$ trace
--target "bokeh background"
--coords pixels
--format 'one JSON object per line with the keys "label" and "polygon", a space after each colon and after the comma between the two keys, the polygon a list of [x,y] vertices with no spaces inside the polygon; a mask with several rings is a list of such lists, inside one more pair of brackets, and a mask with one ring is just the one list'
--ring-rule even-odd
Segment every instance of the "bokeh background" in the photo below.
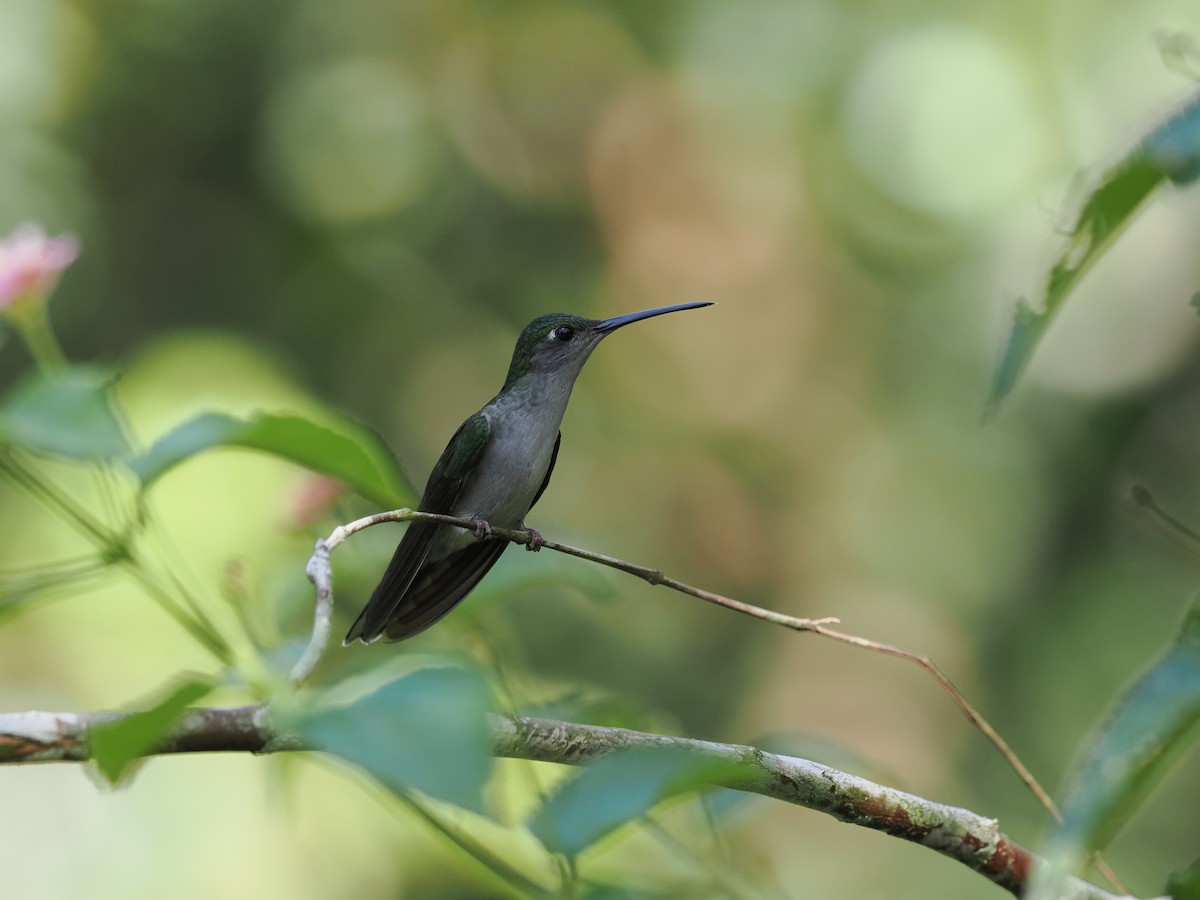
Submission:
{"label": "bokeh background", "polygon": [[[980,422],[988,381],[1016,297],[1036,291],[1084,188],[1195,86],[1161,60],[1156,34],[1200,35],[1200,7],[1189,0],[968,3],[795,0],[738,3],[65,0],[0,1],[0,231],[31,219],[81,236],[84,252],[53,298],[52,317],[71,358],[117,364],[134,428],[146,441],[200,410],[340,410],[378,430],[419,484],[454,427],[499,388],[518,329],[544,311],[608,314],[703,298],[720,305],[631,327],[601,347],[578,383],[553,484],[530,520],[547,535],[664,569],[684,580],[796,615],[839,615],[848,630],[932,655],[1052,788],[1112,698],[1171,638],[1196,577],[1195,564],[1135,517],[1120,492],[1137,479],[1186,520],[1200,507],[1196,291],[1200,284],[1200,200],[1195,189],[1160,194],[1070,302],[1019,392],[994,422]],[[575,694],[664,731],[723,741],[772,740],[890,784],[996,817],[1018,841],[1036,844],[1046,819],[1002,761],[923,674],[905,664],[782,632],[636,581],[512,551],[456,616],[412,644],[331,650],[324,676],[450,649],[498,661],[521,704]],[[75,767],[29,767],[0,773],[0,871],[9,897],[465,897],[503,895],[479,868],[354,776],[314,761],[198,758],[152,761],[127,788],[102,790]],[[367,508],[350,497],[322,513],[320,487],[301,471],[248,453],[216,452],[175,472],[154,490],[157,512],[198,584],[261,598],[284,639],[302,637],[310,610],[301,570],[314,537]],[[150,695],[178,671],[212,666],[133,585],[115,580],[34,607],[0,631],[0,702],[6,710],[114,708]],[[999,890],[935,854],[795,808],[748,803],[728,835],[735,866],[770,895],[797,897],[1003,896]],[[1194,858],[1200,774],[1191,760],[1133,821],[1108,858],[1139,893],[1157,892],[1168,869]],[[72,539],[16,493],[0,490],[0,556],[8,565],[55,557]],[[349,622],[399,532],[365,534],[338,560],[340,622]],[[652,874],[688,866],[660,844],[612,841],[592,864]],[[0,349],[0,385],[12,384],[29,362],[11,338]]]}

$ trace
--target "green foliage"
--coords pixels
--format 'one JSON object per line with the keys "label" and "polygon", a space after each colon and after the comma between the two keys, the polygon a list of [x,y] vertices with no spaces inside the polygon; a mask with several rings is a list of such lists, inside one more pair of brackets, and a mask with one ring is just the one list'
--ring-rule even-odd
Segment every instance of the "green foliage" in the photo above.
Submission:
{"label": "green foliage", "polygon": [[109,371],[91,366],[76,366],[36,373],[25,379],[0,403],[0,442],[12,444],[34,452],[78,460],[108,460],[125,456],[129,451],[120,423],[112,408],[110,388],[115,376]]}
{"label": "green foliage", "polygon": [[1069,241],[1049,274],[1044,295],[1036,305],[1023,298],[1018,303],[1013,326],[995,372],[987,404],[989,413],[993,412],[1011,391],[1049,326],[1078,282],[1133,219],[1134,215],[1154,190],[1167,180],[1182,186],[1200,176],[1200,96],[1197,96],[1176,115],[1148,134],[1140,144],[1104,176],[1098,187],[1087,198],[1072,229]]}
{"label": "green foliage", "polygon": [[[548,529],[579,528],[616,552],[769,605],[802,602],[806,562],[835,577],[847,565],[886,589],[859,593],[853,611],[905,598],[937,652],[986,659],[1006,688],[1052,653],[1012,653],[1011,635],[1054,643],[1071,670],[1118,666],[1130,643],[1051,626],[1034,631],[1010,602],[1087,570],[1072,548],[1091,548],[1103,517],[1089,514],[1129,433],[1111,426],[1101,397],[1057,406],[1054,427],[1018,415],[984,439],[961,414],[982,376],[968,336],[980,333],[995,223],[984,203],[942,203],[1021,169],[1001,141],[993,157],[970,151],[979,124],[938,88],[952,84],[1001,135],[1025,130],[1039,172],[1053,166],[1066,134],[1115,126],[1082,98],[1077,60],[1114,59],[1113,28],[1057,28],[1053,47],[1032,27],[992,34],[976,19],[919,14],[958,55],[919,58],[930,92],[891,75],[897,95],[881,97],[862,74],[891,67],[906,33],[844,4],[664,5],[410,5],[370,1],[328,15],[320,8],[157,4],[112,18],[92,4],[22,4],[11,25],[25,84],[56,89],[17,92],[15,140],[3,141],[6,216],[53,215],[84,232],[87,266],[67,280],[56,318],[80,358],[172,356],[171,340],[142,343],[158,322],[198,322],[270,340],[300,381],[394,433],[416,459],[446,436],[408,431],[459,421],[450,404],[495,386],[515,328],[552,308],[602,316],[628,297],[664,291],[729,301],[724,322],[604,354],[570,422],[569,458],[539,511]],[[341,480],[381,507],[411,504],[415,495],[373,432],[329,417],[201,414],[131,460],[103,371],[73,396],[54,371],[23,383],[0,407],[0,505],[6,506],[0,621],[53,587],[80,605],[54,667],[26,669],[22,654],[67,622],[30,618],[10,630],[12,670],[97,682],[99,697],[138,670],[101,657],[150,647],[161,619],[152,615],[95,635],[109,608],[143,589],[232,670],[226,683],[268,701],[282,663],[309,624],[309,588],[278,590],[282,566],[298,581],[308,547],[276,532],[279,491],[165,512],[110,466],[30,497],[77,528],[43,528],[19,492],[66,471],[26,456],[130,461],[147,488],[172,467],[216,446],[262,451]],[[316,680],[401,663],[440,641],[469,646],[480,630],[515,707],[552,696],[551,715],[700,732],[749,721],[795,721],[794,694],[817,682],[826,709],[853,708],[863,680],[817,677],[803,639],[756,643],[761,630],[620,581],[577,559],[511,552],[449,626],[391,652],[330,651]],[[468,754],[449,714],[477,723],[486,695],[446,686],[432,670],[401,679],[346,707],[311,711],[300,724],[381,783],[476,806],[489,765],[475,734]],[[1184,185],[1200,174],[1195,102],[1097,180],[1039,298],[1022,301],[992,389],[991,408],[1010,393],[1060,307],[1165,180]],[[1188,736],[1185,678],[1171,684],[1169,654],[1120,707],[1094,750],[1120,771],[1090,770],[1068,810],[1094,836],[1117,829]],[[699,780],[682,765],[613,757],[570,781],[533,820],[551,846],[573,855]],[[637,832],[630,857],[604,854],[602,888],[589,871],[563,873],[563,896],[698,896],[669,886],[680,845],[647,862],[650,826]],[[414,840],[399,826],[380,853],[351,829],[330,830],[303,862],[317,872],[331,859],[348,892],[396,895],[384,874],[343,858],[357,851],[397,870]],[[763,852],[759,833],[732,836],[782,884],[824,884],[845,858]],[[207,369],[156,369],[140,425],[212,391]],[[271,891],[271,803],[238,820],[237,840]],[[374,534],[337,558],[338,605],[371,587]],[[509,859],[502,827],[453,811],[444,839]],[[522,817],[538,790],[536,764],[504,762],[495,794]],[[231,610],[214,604],[213,572],[235,555],[249,561]],[[1010,715],[1017,742],[1055,759],[1070,728],[1040,730]],[[355,816],[357,792],[325,791],[313,816]],[[167,880],[184,872],[195,843],[183,838],[160,847]],[[879,126],[855,142],[844,100],[857,94]],[[1035,203],[1033,173],[992,198],[1009,210]],[[1167,392],[1148,388],[1129,417],[1161,421]],[[249,377],[237,389],[263,409],[291,408]],[[1150,286],[1194,277],[1186,257],[1148,276]],[[136,734],[98,751],[118,778]],[[81,584],[108,570],[118,589],[84,602]],[[544,622],[499,602],[536,591]],[[861,772],[869,763],[821,746],[813,757]],[[1047,76],[1023,98],[1003,85],[1026,71]],[[569,585],[613,600],[582,615]],[[585,701],[594,689],[635,697],[634,708]],[[1171,452],[1187,461],[1186,416],[1176,416]],[[719,814],[748,796],[721,790],[704,796]],[[288,626],[284,635],[246,613],[252,602]],[[22,409],[19,392],[39,382],[54,387]],[[1074,420],[1098,411],[1103,426],[1079,436]],[[923,749],[949,746],[922,717]],[[984,56],[998,77],[950,64]],[[1001,707],[1034,693],[1011,688],[988,699]],[[1184,395],[1189,371],[1179,359],[1171,393]],[[888,187],[935,174],[906,197]],[[1109,613],[1095,596],[1084,613],[1094,624]],[[29,354],[55,368],[53,341]],[[1131,17],[1137,4],[1122,0],[1104,13]],[[879,735],[878,758],[891,761],[891,734]],[[68,17],[53,29],[41,12],[52,7]],[[881,147],[882,173],[861,150]],[[910,96],[920,122],[901,121]],[[406,888],[430,876],[404,869]],[[1128,97],[1146,87],[1131,70]],[[996,623],[969,635],[962,622]]]}
{"label": "green foliage", "polygon": [[1200,859],[1189,865],[1173,872],[1168,880],[1167,887],[1168,895],[1175,900],[1200,900]]}
{"label": "green foliage", "polygon": [[1193,602],[1176,641],[1164,656],[1128,690],[1098,732],[1074,772],[1064,807],[1064,821],[1054,836],[1048,857],[1054,873],[1073,872],[1092,850],[1102,850],[1176,759],[1195,742],[1200,727],[1200,596]]}
{"label": "green foliage", "polygon": [[414,502],[415,495],[390,451],[377,436],[362,426],[345,419],[338,420],[335,425],[319,424],[298,416],[260,413],[248,419],[241,419],[221,413],[209,412],[190,420],[162,437],[144,454],[132,461],[132,468],[147,488],[170,469],[193,456],[215,447],[234,446],[266,452],[343,481],[371,501],[390,508]]}
{"label": "green foliage", "polygon": [[128,770],[132,763],[152,749],[180,720],[189,706],[206,696],[214,686],[210,678],[193,677],[179,683],[161,700],[150,708],[92,728],[90,734],[90,745],[93,759],[100,773],[112,784],[116,784]]}
{"label": "green foliage", "polygon": [[490,736],[486,716],[490,707],[485,680],[476,672],[457,668],[438,667],[419,670],[396,679],[348,705],[334,708],[319,708],[300,715],[290,728],[325,750],[356,765],[393,790],[413,789],[477,812],[483,811],[483,789],[490,775],[492,763]]}
{"label": "green foliage", "polygon": [[682,748],[639,748],[621,750],[601,758],[561,787],[536,814],[530,826],[534,834],[550,849],[573,857],[619,827],[643,815],[664,800],[716,781],[736,770],[736,764],[696,760],[695,756]]}
{"label": "green foliage", "polygon": [[[1046,854],[1049,864],[1031,890],[1032,897],[1053,897],[1059,877],[1077,871],[1090,853],[1104,848],[1178,757],[1194,743],[1200,727],[1200,602],[1194,601],[1174,645],[1121,699],[1112,714],[1094,736],[1075,770],[1064,806],[1064,821],[1052,837]],[[989,414],[1007,397],[1058,311],[1081,279],[1131,221],[1151,193],[1167,181],[1184,186],[1200,177],[1200,99],[1197,95],[1174,116],[1148,134],[1135,149],[1110,171],[1083,204],[1067,246],[1049,274],[1044,296],[1037,308],[1024,299],[1018,303],[1014,324],[996,370],[988,400]],[[1184,893],[1196,891],[1194,870],[1172,881]]]}
{"label": "green foliage", "polygon": [[88,558],[81,560],[71,560],[12,575],[0,573],[0,626],[17,615],[44,593],[79,585],[82,581],[103,574],[106,565],[101,561]]}

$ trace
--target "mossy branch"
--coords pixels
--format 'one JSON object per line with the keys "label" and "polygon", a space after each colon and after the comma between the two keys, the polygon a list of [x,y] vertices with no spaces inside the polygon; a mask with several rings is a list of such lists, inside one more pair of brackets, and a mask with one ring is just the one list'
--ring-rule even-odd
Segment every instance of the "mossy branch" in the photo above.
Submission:
{"label": "mossy branch", "polygon": [[[924,846],[957,861],[1019,897],[1039,859],[1000,830],[996,821],[960,808],[932,802],[805,759],[769,753],[750,746],[710,742],[631,730],[524,717],[492,716],[490,723],[493,751],[496,756],[573,765],[586,764],[609,753],[629,747],[681,748],[699,759],[721,763],[712,768],[711,786],[749,792],[828,814],[844,822],[877,830]],[[266,706],[192,709],[168,736],[146,755],[222,752],[262,753],[313,749],[297,737],[276,731]],[[30,762],[81,762],[90,759],[90,730],[124,714],[27,712],[0,714],[0,764]],[[1081,880],[1071,879],[1063,896],[1072,900],[1112,900],[1116,895]]]}
{"label": "mossy branch", "polygon": [[[1009,745],[932,660],[925,656],[905,649],[834,629],[840,620],[834,617],[806,618],[791,616],[708,591],[667,576],[663,572],[592,551],[544,539],[539,546],[622,571],[646,581],[794,631],[807,632],[854,647],[906,660],[920,666],[950,697],[967,718],[998,750],[1012,769],[1056,821],[1061,815],[1054,801]],[[428,521],[471,530],[477,529],[478,521],[402,508],[365,517],[338,527],[326,539],[318,540],[306,570],[316,589],[316,611],[312,641],[291,673],[292,682],[300,683],[307,679],[324,651],[331,631],[332,603],[332,571],[329,554],[348,538],[365,529],[385,522]],[[529,546],[534,539],[532,532],[491,527],[489,539],[499,539]]]}

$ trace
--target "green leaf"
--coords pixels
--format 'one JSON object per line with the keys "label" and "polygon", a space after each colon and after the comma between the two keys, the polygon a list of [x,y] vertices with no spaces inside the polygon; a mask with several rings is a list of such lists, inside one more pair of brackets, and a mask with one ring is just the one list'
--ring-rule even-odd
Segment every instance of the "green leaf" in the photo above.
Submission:
{"label": "green leaf", "polygon": [[1096,735],[1072,774],[1063,809],[1064,820],[1052,839],[1048,853],[1051,878],[1075,872],[1092,850],[1102,850],[1179,755],[1194,743],[1200,727],[1200,598],[1194,601],[1176,641],[1166,654],[1127,691]]}
{"label": "green leaf", "polygon": [[114,377],[112,373],[99,368],[80,366],[59,371],[35,374],[21,382],[0,404],[0,442],[11,443],[36,452],[82,460],[114,459],[124,456],[129,452],[121,427],[110,403],[110,386]]}
{"label": "green leaf", "polygon": [[723,775],[736,771],[736,763],[699,759],[683,747],[638,747],[620,750],[601,758],[587,767],[581,775],[569,781],[544,804],[531,823],[531,830],[548,849],[574,856],[627,822],[642,815],[662,801],[702,785],[721,781]]}
{"label": "green leaf", "polygon": [[1167,893],[1174,900],[1200,900],[1200,859],[1185,867],[1172,872],[1167,882]]}
{"label": "green leaf", "polygon": [[163,699],[148,710],[133,713],[113,721],[94,726],[89,733],[91,755],[100,771],[110,783],[116,784],[132,762],[144,755],[169,733],[190,706],[209,693],[214,683],[208,678],[195,677],[179,684]]}
{"label": "green leaf", "polygon": [[415,495],[402,473],[393,455],[376,435],[361,425],[342,419],[333,424],[319,424],[298,416],[260,413],[248,419],[242,419],[210,411],[179,426],[158,440],[146,453],[133,461],[132,466],[145,488],[175,466],[202,451],[222,446],[235,446],[269,453],[340,480],[373,502],[391,508],[413,503]]}
{"label": "green leaf", "polygon": [[1024,298],[1018,301],[1014,323],[995,372],[987,403],[987,414],[991,415],[1013,388],[1044,334],[1075,286],[1116,237],[1126,228],[1149,195],[1166,179],[1181,185],[1200,177],[1200,98],[1199,94],[1177,114],[1148,134],[1141,143],[1104,176],[1098,187],[1088,196],[1077,218],[1067,245],[1049,273],[1044,294],[1039,303],[1032,304]]}
{"label": "green leaf", "polygon": [[1200,94],[1177,113],[1148,135],[1143,144],[1143,151],[1166,177],[1178,185],[1186,185],[1200,177]]}
{"label": "green leaf", "polygon": [[487,687],[479,673],[456,668],[440,667],[419,670],[396,679],[347,706],[314,710],[303,715],[292,728],[317,746],[364,769],[389,789],[415,789],[477,812],[483,811],[483,789],[490,775],[492,763],[490,734],[486,717],[489,708]]}

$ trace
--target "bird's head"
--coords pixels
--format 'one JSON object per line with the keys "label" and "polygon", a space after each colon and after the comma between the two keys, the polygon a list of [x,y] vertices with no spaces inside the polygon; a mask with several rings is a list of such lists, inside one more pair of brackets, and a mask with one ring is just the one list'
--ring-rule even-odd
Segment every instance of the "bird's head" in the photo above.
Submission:
{"label": "bird's head", "polygon": [[633,322],[671,312],[708,306],[711,302],[694,302],[650,309],[601,320],[594,320],[571,314],[555,313],[540,316],[527,325],[518,339],[505,384],[507,388],[523,376],[549,374],[561,372],[574,378],[600,341],[615,330]]}

